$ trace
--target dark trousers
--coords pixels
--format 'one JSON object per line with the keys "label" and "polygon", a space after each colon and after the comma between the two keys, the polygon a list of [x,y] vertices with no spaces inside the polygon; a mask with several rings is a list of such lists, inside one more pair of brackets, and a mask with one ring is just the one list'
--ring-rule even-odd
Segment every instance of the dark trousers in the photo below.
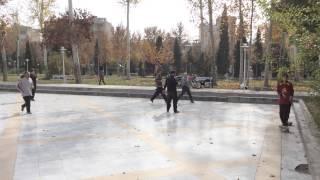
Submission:
{"label": "dark trousers", "polygon": [[167,99],[166,95],[163,93],[163,88],[161,87],[157,87],[155,92],[153,96],[151,97],[151,101],[153,101],[160,93],[166,103]]}
{"label": "dark trousers", "polygon": [[177,100],[178,102],[177,92],[168,92],[167,99],[167,112],[169,112],[171,106],[171,102],[173,99],[173,104],[174,112],[177,112]]}
{"label": "dark trousers", "polygon": [[288,124],[289,115],[290,115],[291,104],[280,104],[280,113],[279,111],[281,121],[282,123],[282,125],[287,126]]}
{"label": "dark trousers", "polygon": [[193,102],[193,99],[191,93],[190,88],[186,86],[183,86],[182,89],[182,91],[178,98],[179,99],[186,93],[187,93],[191,102]]}
{"label": "dark trousers", "polygon": [[36,89],[34,87],[32,90],[32,99],[34,100]]}
{"label": "dark trousers", "polygon": [[26,107],[28,113],[32,111],[30,111],[31,105],[30,103],[32,96],[24,96],[23,98],[25,102],[25,103],[21,106]]}
{"label": "dark trousers", "polygon": [[100,85],[102,81],[105,86],[105,83],[104,78],[100,78],[99,81],[99,85]]}

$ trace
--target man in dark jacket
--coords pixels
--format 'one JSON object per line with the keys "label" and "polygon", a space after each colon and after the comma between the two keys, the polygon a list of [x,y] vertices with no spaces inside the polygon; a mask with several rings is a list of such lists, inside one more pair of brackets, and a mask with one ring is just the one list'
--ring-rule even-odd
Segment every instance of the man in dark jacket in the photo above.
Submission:
{"label": "man in dark jacket", "polygon": [[288,74],[285,73],[283,76],[283,80],[280,81],[277,86],[277,92],[279,96],[279,101],[278,99],[279,104],[280,112],[279,111],[281,121],[283,126],[285,127],[293,125],[292,124],[292,122],[288,122],[289,117],[290,113],[291,106],[293,102],[294,91],[292,83],[288,81]]}
{"label": "man in dark jacket", "polygon": [[32,95],[31,100],[34,101],[35,94],[37,86],[37,76],[34,68],[31,70],[30,77],[32,80],[33,85],[32,90]]}
{"label": "man in dark jacket", "polygon": [[167,87],[167,112],[169,112],[171,106],[171,102],[173,99],[173,106],[175,114],[180,112],[177,110],[177,103],[178,99],[177,94],[177,84],[178,84],[175,78],[175,71],[171,71],[170,74],[170,75],[166,80],[164,88],[165,90]]}

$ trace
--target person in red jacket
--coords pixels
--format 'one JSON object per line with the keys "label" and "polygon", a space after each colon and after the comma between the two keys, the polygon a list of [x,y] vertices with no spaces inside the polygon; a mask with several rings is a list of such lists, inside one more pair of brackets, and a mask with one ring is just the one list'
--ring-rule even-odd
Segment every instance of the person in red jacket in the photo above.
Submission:
{"label": "person in red jacket", "polygon": [[292,124],[293,123],[288,121],[290,113],[291,106],[293,102],[294,91],[292,83],[288,81],[288,75],[289,74],[285,73],[282,80],[278,82],[277,88],[277,92],[279,96],[279,101],[278,99],[279,104],[280,112],[279,111],[281,121],[283,126],[291,126]]}

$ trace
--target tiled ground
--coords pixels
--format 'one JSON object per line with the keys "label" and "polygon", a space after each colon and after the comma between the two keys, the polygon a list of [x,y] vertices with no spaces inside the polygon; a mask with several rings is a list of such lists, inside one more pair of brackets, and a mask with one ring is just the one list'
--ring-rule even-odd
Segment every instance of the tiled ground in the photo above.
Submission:
{"label": "tiled ground", "polygon": [[[27,115],[19,112],[20,96],[14,93],[0,93],[0,134],[2,145],[0,152],[7,152],[3,144],[10,149],[7,156],[0,157],[0,176],[8,179],[23,180],[49,179],[58,180],[82,179],[143,180],[196,180],[201,179],[216,180],[225,179],[229,180],[278,179],[285,179],[281,172],[282,163],[281,158],[283,154],[281,139],[282,135],[279,129],[278,107],[274,105],[242,104],[211,102],[197,102],[193,105],[188,101],[179,101],[180,114],[166,113],[163,100],[156,100],[153,104],[146,99],[59,95],[38,94],[35,102],[32,102],[32,115]],[[296,179],[307,180],[311,178],[307,175],[298,175],[289,170],[285,172]]]}

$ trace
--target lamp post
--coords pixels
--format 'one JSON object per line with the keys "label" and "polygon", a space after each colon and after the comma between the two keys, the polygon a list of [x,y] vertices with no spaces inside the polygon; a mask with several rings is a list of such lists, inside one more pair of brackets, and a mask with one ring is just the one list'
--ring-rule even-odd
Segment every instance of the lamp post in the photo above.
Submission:
{"label": "lamp post", "polygon": [[[243,53],[243,67],[240,67],[240,71],[243,70],[243,79],[240,85],[241,88],[245,89],[249,88],[247,86],[248,71],[247,73],[248,70],[248,66],[247,68],[248,65],[246,53],[246,49],[250,47],[246,44],[248,43],[244,43],[244,44],[240,46],[240,53],[242,49]],[[241,71],[240,73],[242,73]]]}
{"label": "lamp post", "polygon": [[28,65],[29,59],[24,60],[26,61],[26,67],[27,67],[26,71],[28,72]]}
{"label": "lamp post", "polygon": [[65,72],[65,65],[64,58],[64,54],[66,50],[63,46],[60,48],[61,56],[62,56],[63,68],[63,77],[64,83],[66,83]]}

